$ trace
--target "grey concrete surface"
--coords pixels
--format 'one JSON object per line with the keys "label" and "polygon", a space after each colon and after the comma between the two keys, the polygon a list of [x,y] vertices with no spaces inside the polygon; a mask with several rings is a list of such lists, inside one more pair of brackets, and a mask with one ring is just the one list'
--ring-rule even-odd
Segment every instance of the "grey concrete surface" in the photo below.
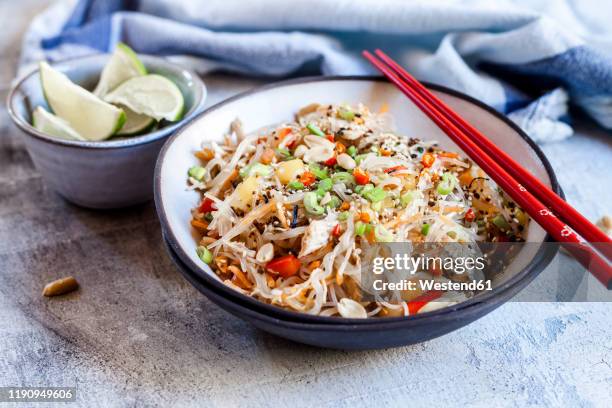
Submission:
{"label": "grey concrete surface", "polygon": [[[214,306],[181,277],[164,253],[153,204],[117,211],[96,212],[69,205],[43,184],[2,105],[0,109],[0,386],[77,386],[77,403],[54,405],[91,407],[192,406],[531,406],[606,407],[612,404],[612,306],[608,303],[510,303],[465,328],[426,343],[397,349],[363,352],[321,350],[288,342],[257,330]],[[564,142],[544,147],[571,202],[593,219],[611,210],[612,196],[609,179],[612,154],[609,135],[593,127],[581,127],[581,134]],[[6,84],[11,79],[18,50],[19,32],[42,1],[10,2],[0,2],[0,14],[13,10],[9,33],[0,38],[0,84]],[[60,298],[46,299],[39,294],[47,281],[73,274],[81,284],[80,291]],[[213,93],[211,103],[256,82],[217,75],[206,82]]]}

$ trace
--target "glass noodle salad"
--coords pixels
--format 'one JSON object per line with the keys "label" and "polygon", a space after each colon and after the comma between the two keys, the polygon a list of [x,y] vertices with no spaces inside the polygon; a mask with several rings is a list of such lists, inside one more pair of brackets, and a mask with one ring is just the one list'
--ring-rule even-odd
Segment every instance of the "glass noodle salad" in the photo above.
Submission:
{"label": "glass noodle salad", "polygon": [[[193,211],[191,224],[201,236],[197,250],[198,255],[229,287],[267,303],[308,314],[357,318],[411,315],[431,310],[465,299],[466,294],[456,293],[432,294],[418,292],[402,294],[403,302],[392,303],[363,300],[364,290],[360,280],[363,245],[379,242],[434,242],[523,241],[529,218],[474,163],[456,153],[442,150],[437,144],[400,135],[393,130],[392,118],[385,112],[373,112],[361,104],[355,106],[310,104],[298,111],[293,121],[245,135],[239,120],[235,120],[222,143],[207,142],[195,154],[202,164],[189,169],[188,185],[202,194],[202,201]],[[451,270],[419,272],[415,278],[434,277],[439,280],[457,279]]]}

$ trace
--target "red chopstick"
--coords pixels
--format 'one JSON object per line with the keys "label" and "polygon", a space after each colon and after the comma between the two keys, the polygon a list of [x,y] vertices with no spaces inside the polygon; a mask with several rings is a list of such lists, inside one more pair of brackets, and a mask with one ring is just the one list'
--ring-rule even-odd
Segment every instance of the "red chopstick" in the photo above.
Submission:
{"label": "red chopstick", "polygon": [[[612,266],[591,248],[587,246],[585,240],[581,237],[568,225],[555,216],[548,208],[492,158],[479,147],[471,138],[472,134],[466,128],[466,134],[443,113],[421,95],[421,93],[429,92],[423,86],[420,92],[403,81],[409,75],[402,70],[398,73],[367,51],[362,54],[422,110],[433,121],[473,160],[539,224],[558,242],[572,244],[567,248],[585,268],[591,271],[593,275],[609,289],[612,289]],[[435,101],[430,96],[429,101]],[[601,242],[609,242],[606,236],[606,241]]]}
{"label": "red chopstick", "polygon": [[[484,135],[457,114],[394,61],[382,51],[378,49],[374,52],[388,65],[409,85],[413,88],[428,102],[449,119],[452,123],[466,134],[484,151],[495,160],[509,173],[535,196],[549,207],[560,218],[571,222],[572,228],[586,240],[592,243],[612,243],[609,237],[544,184],[532,175],[506,153],[500,149]],[[612,261],[612,246],[601,245],[601,250],[608,259]]]}

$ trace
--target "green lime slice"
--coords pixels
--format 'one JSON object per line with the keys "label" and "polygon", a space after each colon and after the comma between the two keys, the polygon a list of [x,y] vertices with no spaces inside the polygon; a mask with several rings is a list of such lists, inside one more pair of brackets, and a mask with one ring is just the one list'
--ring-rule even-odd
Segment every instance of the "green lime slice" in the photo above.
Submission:
{"label": "green lime slice", "polygon": [[123,136],[127,136],[145,132],[151,129],[155,123],[155,119],[146,115],[139,114],[134,112],[130,109],[124,106],[120,106],[121,109],[123,109],[126,115],[126,121],[122,128],[116,135]]}
{"label": "green lime slice", "polygon": [[67,76],[53,68],[45,62],[40,62],[41,85],[48,104],[55,115],[68,122],[71,127],[85,139],[95,141],[107,139],[121,129],[126,119],[125,113],[120,109],[100,99],[85,89],[71,82]]}
{"label": "green lime slice", "polygon": [[127,107],[136,113],[146,115],[154,118],[158,121],[164,119],[171,121],[177,121],[182,117],[184,106],[184,101],[183,96],[179,88],[170,80],[160,75],[153,74],[143,76],[135,77],[124,82],[104,97],[105,101]]}
{"label": "green lime slice", "polygon": [[101,74],[99,82],[93,92],[97,96],[102,98],[108,93],[127,80],[139,76],[146,75],[147,71],[144,65],[139,59],[135,52],[129,47],[122,43],[118,43],[114,51],[109,60],[106,64]]}
{"label": "green lime slice", "polygon": [[68,122],[49,112],[39,105],[33,112],[33,125],[35,128],[43,133],[59,138],[69,140],[77,140],[84,141],[84,138],[70,126]]}

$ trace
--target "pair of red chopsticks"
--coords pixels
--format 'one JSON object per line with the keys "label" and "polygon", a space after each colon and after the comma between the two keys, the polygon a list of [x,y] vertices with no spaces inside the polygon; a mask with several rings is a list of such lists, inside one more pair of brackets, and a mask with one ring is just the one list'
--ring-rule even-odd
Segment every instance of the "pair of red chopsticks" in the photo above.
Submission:
{"label": "pair of red chopsticks", "polygon": [[[434,122],[520,206],[558,242],[571,244],[566,247],[582,265],[590,271],[608,289],[612,289],[612,247],[610,238],[541,182],[532,175],[479,131],[464,120],[381,50],[376,50],[374,55],[367,51],[363,51],[363,55],[409,98]],[[589,246],[587,242],[595,245]]]}

